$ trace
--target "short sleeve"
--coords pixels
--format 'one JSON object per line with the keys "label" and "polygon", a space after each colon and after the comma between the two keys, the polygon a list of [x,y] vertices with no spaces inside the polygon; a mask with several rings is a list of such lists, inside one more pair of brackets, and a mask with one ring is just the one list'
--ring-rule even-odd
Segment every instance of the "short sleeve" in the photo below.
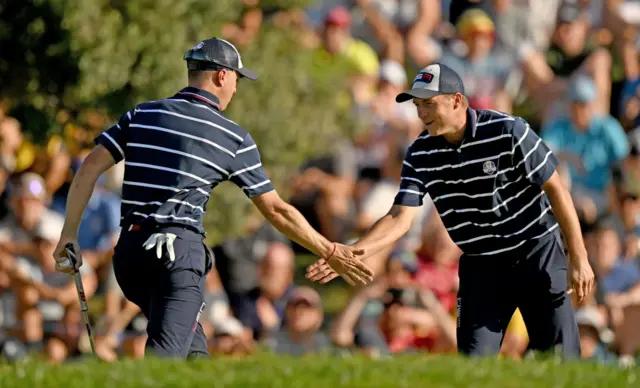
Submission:
{"label": "short sleeve", "polygon": [[401,180],[400,187],[394,201],[394,205],[398,205],[418,207],[423,205],[423,199],[426,193],[425,185],[415,168],[416,164],[415,157],[412,156],[412,147],[410,147],[404,160],[401,175]]}
{"label": "short sleeve", "polygon": [[533,184],[541,186],[552,176],[558,164],[558,159],[543,141],[523,119],[517,118],[514,124],[512,136],[512,163],[516,170],[523,174],[526,179]]}
{"label": "short sleeve", "polygon": [[611,157],[609,161],[611,163],[616,163],[620,162],[628,156],[629,152],[629,140],[624,130],[618,121],[612,118],[608,118],[604,123],[605,126],[603,131],[604,135],[608,137],[611,151]]}
{"label": "short sleeve", "polygon": [[259,151],[256,144],[248,133],[237,151],[231,166],[230,171],[229,180],[241,189],[249,198],[275,190],[262,165]]}
{"label": "short sleeve", "polygon": [[116,163],[118,163],[125,158],[125,154],[124,150],[127,142],[127,133],[134,114],[134,110],[131,110],[121,116],[118,122],[95,138],[95,143],[103,146],[110,152]]}

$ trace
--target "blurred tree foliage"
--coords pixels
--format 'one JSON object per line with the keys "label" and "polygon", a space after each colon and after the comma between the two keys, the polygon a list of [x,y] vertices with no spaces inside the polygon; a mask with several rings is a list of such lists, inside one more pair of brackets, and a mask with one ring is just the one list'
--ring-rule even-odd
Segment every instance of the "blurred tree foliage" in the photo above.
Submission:
{"label": "blurred tree foliage", "polygon": [[[243,5],[239,0],[40,0],[6,1],[0,1],[0,97],[19,108],[26,127],[35,141],[60,130],[59,113],[63,109],[71,120],[82,121],[83,112],[96,110],[106,113],[112,120],[139,102],[170,96],[186,84],[186,70],[182,55],[199,40],[216,35],[222,23],[240,19]],[[257,82],[241,80],[235,97],[226,113],[228,117],[249,130],[259,145],[265,166],[279,191],[286,193],[286,181],[305,158],[326,150],[335,137],[356,129],[357,125],[339,98],[347,89],[345,65],[337,61],[319,61],[313,49],[304,48],[298,41],[295,32],[266,23],[257,41],[242,49],[243,62],[261,76]],[[221,234],[239,232],[250,203],[238,189],[227,183],[215,190],[208,208],[206,223],[212,241],[220,240]],[[292,1],[266,0],[261,6],[289,7]],[[295,6],[303,6],[309,0],[295,0]],[[38,112],[37,120],[25,121],[34,114],[28,112]]]}

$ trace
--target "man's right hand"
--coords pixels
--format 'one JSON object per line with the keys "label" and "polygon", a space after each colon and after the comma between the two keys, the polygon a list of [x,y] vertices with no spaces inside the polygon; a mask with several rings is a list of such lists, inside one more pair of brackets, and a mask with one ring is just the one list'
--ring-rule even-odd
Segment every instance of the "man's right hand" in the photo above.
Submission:
{"label": "man's right hand", "polygon": [[358,284],[362,285],[370,283],[373,279],[374,273],[369,266],[362,262],[361,257],[365,254],[364,250],[341,244],[335,243],[335,249],[332,255],[327,259],[321,259],[307,268],[307,272],[306,279],[323,284],[328,282],[339,276],[343,277],[346,282],[352,286]]}

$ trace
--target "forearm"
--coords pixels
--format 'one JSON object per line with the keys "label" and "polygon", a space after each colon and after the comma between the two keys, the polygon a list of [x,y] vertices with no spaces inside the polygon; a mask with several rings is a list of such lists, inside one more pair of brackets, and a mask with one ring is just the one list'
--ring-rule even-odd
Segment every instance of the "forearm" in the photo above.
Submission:
{"label": "forearm", "polygon": [[331,254],[333,248],[333,244],[315,230],[302,215],[301,213],[292,206],[283,201],[274,210],[265,214],[268,219],[278,230],[289,238],[307,249],[316,255],[323,258],[328,258]]}
{"label": "forearm", "polygon": [[578,258],[586,257],[586,250],[581,231],[579,220],[572,200],[568,191],[562,186],[558,187],[554,187],[545,191],[549,199],[554,214],[557,220],[563,235],[569,251],[571,260]]}
{"label": "forearm", "polygon": [[394,243],[407,232],[410,226],[410,223],[403,222],[403,220],[397,216],[390,213],[379,219],[365,235],[357,242],[353,246],[360,249],[364,249],[367,256],[371,256]]}
{"label": "forearm", "polygon": [[367,299],[361,294],[356,294],[350,301],[336,320],[331,331],[331,337],[334,342],[341,346],[349,346],[353,343],[354,337],[354,328],[363,310],[367,303]]}
{"label": "forearm", "polygon": [[81,222],[83,214],[93,192],[98,176],[86,170],[84,165],[82,165],[72,181],[67,198],[65,216],[65,220],[62,235],[76,237],[78,233],[79,226]]}

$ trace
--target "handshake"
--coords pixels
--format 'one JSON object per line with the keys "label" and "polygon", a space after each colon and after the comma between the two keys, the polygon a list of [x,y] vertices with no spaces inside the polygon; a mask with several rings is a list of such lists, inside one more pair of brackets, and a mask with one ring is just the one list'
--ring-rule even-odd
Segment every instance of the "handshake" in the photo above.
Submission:
{"label": "handshake", "polygon": [[364,285],[372,282],[374,277],[374,271],[362,261],[365,253],[364,249],[360,249],[342,244],[334,243],[333,252],[328,258],[322,258],[317,261],[306,269],[306,278],[312,281],[324,284],[340,276],[349,284],[353,286],[358,285]]}

